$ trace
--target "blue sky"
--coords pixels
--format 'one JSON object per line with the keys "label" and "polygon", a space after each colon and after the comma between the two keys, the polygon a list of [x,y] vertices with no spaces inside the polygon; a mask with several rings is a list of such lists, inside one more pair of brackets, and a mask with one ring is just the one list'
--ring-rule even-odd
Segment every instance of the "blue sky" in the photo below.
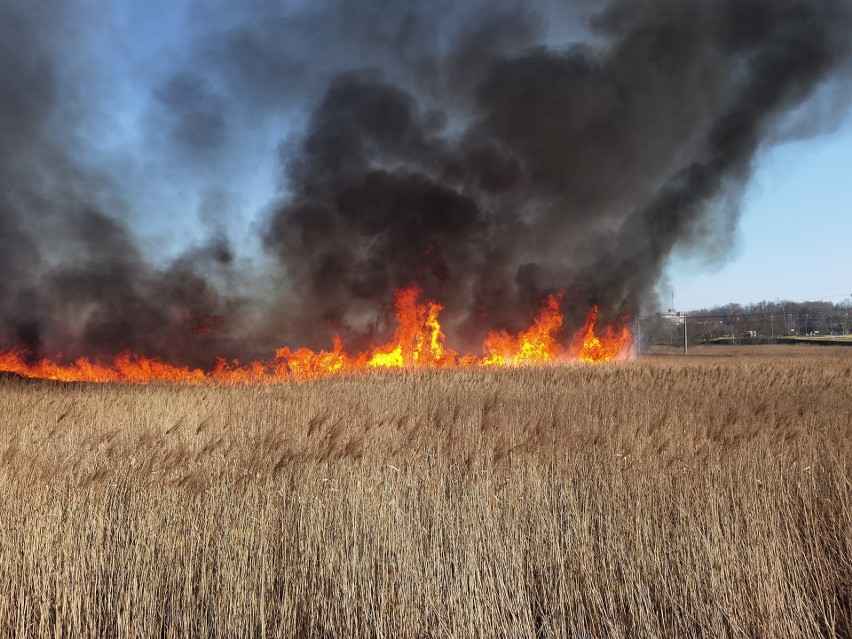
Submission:
{"label": "blue sky", "polygon": [[676,308],[688,310],[735,302],[741,304],[781,300],[802,301],[806,300],[849,301],[852,294],[852,118],[847,118],[838,130],[807,140],[782,143],[765,151],[761,157],[741,203],[741,217],[735,244],[727,260],[716,266],[681,254],[672,258],[668,271],[668,282],[660,285],[660,292],[664,307],[670,306],[670,291],[674,291]]}

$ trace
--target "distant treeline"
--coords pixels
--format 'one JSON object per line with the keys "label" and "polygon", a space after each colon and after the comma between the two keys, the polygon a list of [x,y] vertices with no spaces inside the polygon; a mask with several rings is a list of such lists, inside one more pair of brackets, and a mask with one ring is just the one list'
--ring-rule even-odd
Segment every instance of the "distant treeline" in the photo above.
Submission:
{"label": "distant treeline", "polygon": [[[692,311],[686,315],[686,327],[690,343],[697,343],[725,337],[771,340],[786,336],[821,335],[836,335],[849,334],[852,329],[852,304],[848,301],[838,304],[821,301],[789,302],[764,302],[749,305],[731,304]],[[642,319],[641,329],[645,334],[643,342],[683,344],[683,318],[664,315]]]}

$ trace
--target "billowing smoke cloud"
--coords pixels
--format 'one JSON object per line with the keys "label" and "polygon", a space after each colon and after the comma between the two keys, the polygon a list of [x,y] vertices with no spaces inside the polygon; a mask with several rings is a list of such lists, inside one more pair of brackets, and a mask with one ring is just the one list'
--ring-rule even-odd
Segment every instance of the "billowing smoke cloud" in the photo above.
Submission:
{"label": "billowing smoke cloud", "polygon": [[[282,344],[324,345],[333,331],[352,339],[372,334],[396,287],[415,281],[444,305],[448,331],[457,342],[475,344],[489,327],[516,329],[525,323],[543,295],[565,288],[567,309],[578,317],[595,301],[609,316],[650,306],[666,260],[677,246],[724,251],[736,222],[735,200],[762,148],[773,141],[785,116],[848,69],[852,13],[847,0],[613,0],[595,13],[543,2],[536,6],[495,2],[444,3],[331,0],[281,12],[276,3],[254,0],[241,8],[195,9],[186,22],[187,45],[151,76],[147,114],[139,122],[152,146],[138,150],[195,175],[215,176],[215,188],[197,179],[209,224],[176,259],[150,250],[132,236],[140,213],[127,203],[140,188],[132,179],[81,168],[69,132],[86,112],[85,97],[67,95],[69,69],[57,43],[64,11],[47,16],[19,0],[0,8],[0,48],[7,63],[0,73],[0,328],[3,345],[22,344],[37,351],[104,356],[128,347],[169,360],[209,365],[213,355],[256,355]],[[228,199],[228,176],[238,159],[256,166],[251,152],[270,137],[281,141],[281,192],[254,225],[206,210]],[[247,268],[229,239],[236,223],[260,234],[260,252]]]}
{"label": "billowing smoke cloud", "polygon": [[[312,308],[312,316],[294,315],[307,328],[371,300],[387,299],[393,287],[406,280],[423,281],[429,293],[443,299],[474,338],[483,316],[505,325],[524,317],[544,292],[565,287],[580,311],[594,300],[610,313],[634,309],[650,296],[673,246],[708,228],[732,228],[712,216],[731,212],[716,201],[746,181],[755,153],[781,114],[802,101],[848,52],[848,4],[840,2],[613,2],[594,21],[594,45],[506,47],[503,36],[517,23],[528,36],[530,19],[474,21],[436,64],[446,85],[424,94],[421,82],[400,83],[379,72],[350,71],[335,78],[314,114],[300,153],[289,161],[288,174],[294,193],[275,214],[266,239],[285,265],[300,308]],[[442,90],[452,89],[449,109]],[[727,242],[724,236],[707,238],[708,242]]]}
{"label": "billowing smoke cloud", "polygon": [[212,347],[208,329],[224,306],[210,280],[214,263],[230,260],[226,249],[195,250],[191,259],[181,259],[162,266],[150,261],[124,221],[128,209],[121,203],[120,184],[107,184],[103,179],[82,169],[71,154],[80,117],[74,102],[82,98],[63,86],[61,63],[64,54],[63,25],[76,18],[73,8],[57,3],[52,14],[23,0],[11,0],[0,7],[0,110],[0,338],[3,347],[22,346],[31,357],[62,352],[70,356],[110,357],[127,348],[173,360],[194,363],[209,359]]}

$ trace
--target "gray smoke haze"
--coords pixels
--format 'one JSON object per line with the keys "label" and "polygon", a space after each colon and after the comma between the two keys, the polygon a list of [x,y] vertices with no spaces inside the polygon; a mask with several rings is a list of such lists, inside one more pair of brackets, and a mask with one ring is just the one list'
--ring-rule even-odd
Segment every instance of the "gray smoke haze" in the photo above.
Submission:
{"label": "gray smoke haze", "polygon": [[[789,131],[792,111],[800,122],[814,92],[826,93],[849,69],[852,10],[847,0],[613,0],[594,13],[592,3],[330,1],[281,10],[276,2],[253,0],[239,8],[198,4],[187,18],[185,45],[151,76],[139,164],[160,158],[203,191],[199,232],[175,258],[153,250],[133,234],[141,213],[128,203],[140,189],[131,176],[98,173],[77,160],[74,130],[97,131],[95,114],[105,108],[78,88],[88,76],[67,61],[71,43],[62,26],[82,16],[58,3],[49,14],[14,0],[0,7],[0,247],[0,346],[24,345],[32,352],[106,357],[127,348],[168,360],[208,366],[214,354],[257,357],[282,344],[325,346],[334,331],[351,340],[374,336],[395,288],[415,281],[447,308],[442,316],[454,345],[475,348],[488,328],[520,329],[547,293],[565,288],[569,325],[575,325],[593,301],[609,317],[651,307],[666,260],[676,248],[723,253],[736,223],[736,200],[761,150]],[[239,217],[230,201],[228,178],[270,136],[281,142],[280,192],[254,225]],[[235,225],[259,236],[260,254],[244,260],[231,241]],[[845,100],[828,101],[839,112],[849,108]]]}
{"label": "gray smoke haze", "polygon": [[0,183],[0,345],[25,348],[30,357],[59,353],[107,358],[129,348],[173,361],[208,362],[212,343],[205,329],[226,306],[210,281],[211,262],[227,260],[226,251],[196,251],[191,260],[180,259],[166,265],[151,263],[123,220],[128,212],[121,202],[121,184],[111,184],[77,166],[70,153],[80,116],[76,105],[82,97],[62,87],[60,68],[64,43],[62,29],[77,17],[71,7],[57,2],[50,7],[14,0],[0,4]]}

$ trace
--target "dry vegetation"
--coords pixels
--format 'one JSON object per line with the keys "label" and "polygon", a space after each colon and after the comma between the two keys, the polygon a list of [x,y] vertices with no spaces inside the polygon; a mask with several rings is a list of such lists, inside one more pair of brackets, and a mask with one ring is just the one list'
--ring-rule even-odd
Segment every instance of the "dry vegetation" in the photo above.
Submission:
{"label": "dry vegetation", "polygon": [[311,384],[253,388],[63,385],[0,379],[0,487],[4,496],[0,531],[0,634],[19,637],[851,637],[852,618],[852,351],[819,351],[818,357],[655,357],[620,365],[352,377]]}

